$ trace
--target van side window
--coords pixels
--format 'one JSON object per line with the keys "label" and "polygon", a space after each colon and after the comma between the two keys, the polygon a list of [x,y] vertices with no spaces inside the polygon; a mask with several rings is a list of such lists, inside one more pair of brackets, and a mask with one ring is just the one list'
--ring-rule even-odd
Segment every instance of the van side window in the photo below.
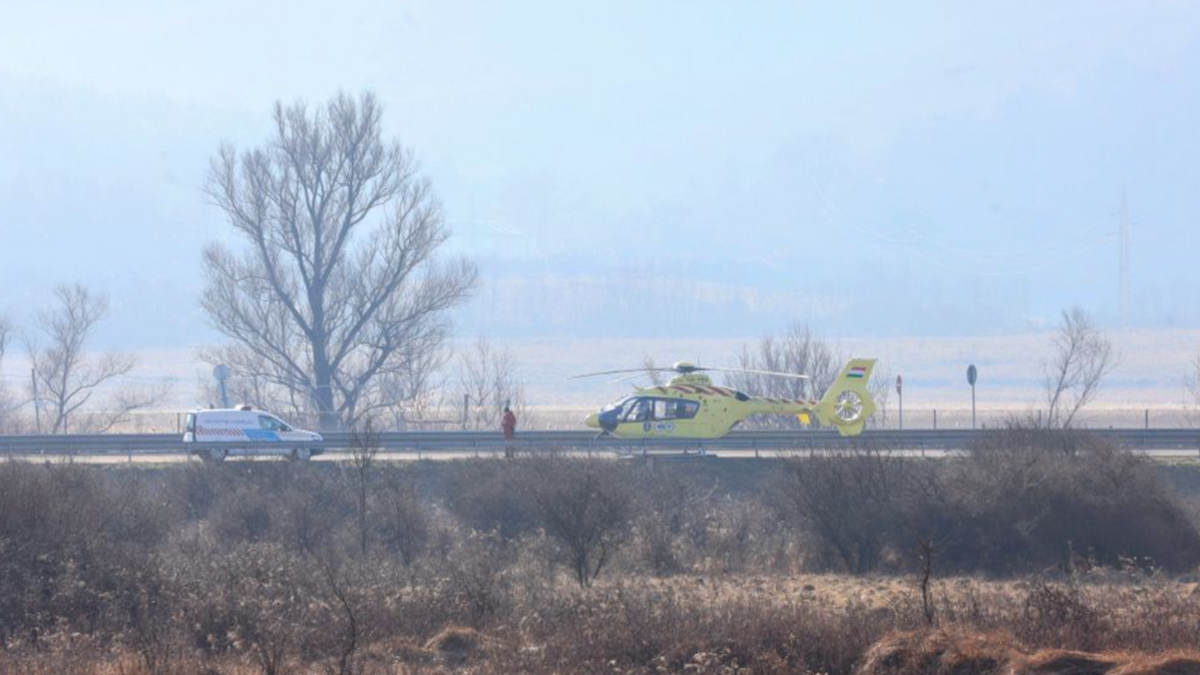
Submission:
{"label": "van side window", "polygon": [[291,431],[291,428],[286,424],[276,418],[267,416],[259,416],[258,418],[260,427],[261,429],[271,431]]}

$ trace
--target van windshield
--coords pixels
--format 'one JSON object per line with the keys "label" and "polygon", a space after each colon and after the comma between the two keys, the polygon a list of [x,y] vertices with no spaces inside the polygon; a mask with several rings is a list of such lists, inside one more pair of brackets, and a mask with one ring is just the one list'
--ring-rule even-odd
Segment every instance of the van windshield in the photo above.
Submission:
{"label": "van windshield", "polygon": [[281,421],[273,417],[265,416],[259,416],[260,429],[271,431],[290,431],[290,427]]}
{"label": "van windshield", "polygon": [[185,431],[191,433],[195,433],[195,424],[196,418],[195,414],[190,413],[186,415],[185,426]]}

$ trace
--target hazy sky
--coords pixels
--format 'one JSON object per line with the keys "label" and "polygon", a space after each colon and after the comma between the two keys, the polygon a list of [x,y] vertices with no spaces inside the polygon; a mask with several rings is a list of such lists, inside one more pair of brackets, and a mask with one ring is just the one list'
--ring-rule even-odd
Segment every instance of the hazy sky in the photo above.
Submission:
{"label": "hazy sky", "polygon": [[55,283],[79,280],[111,294],[115,309],[103,341],[130,346],[184,346],[217,341],[198,309],[201,248],[230,230],[200,194],[209,158],[224,139],[246,148],[265,139],[275,99],[320,101],[338,90],[374,90],[388,107],[387,130],[414,148],[443,199],[456,236],[451,247],[479,259],[486,283],[477,301],[459,317],[464,331],[506,334],[754,334],[800,320],[843,335],[995,334],[1044,327],[1062,306],[1081,303],[1110,325],[1117,323],[1117,211],[1125,188],[1133,217],[1133,324],[1142,327],[1200,326],[1200,163],[1200,3],[1184,1],[974,2],[299,2],[3,1],[0,18],[0,310],[24,324]]}

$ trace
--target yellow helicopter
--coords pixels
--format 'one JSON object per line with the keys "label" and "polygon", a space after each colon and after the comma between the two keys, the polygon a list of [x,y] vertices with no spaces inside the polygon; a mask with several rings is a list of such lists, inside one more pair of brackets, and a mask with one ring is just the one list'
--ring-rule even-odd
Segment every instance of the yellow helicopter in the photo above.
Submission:
{"label": "yellow helicopter", "polygon": [[807,379],[806,375],[734,368],[701,367],[681,361],[670,368],[649,368],[606,371],[575,376],[569,379],[627,373],[672,372],[677,373],[667,385],[643,388],[635,386],[634,394],[608,405],[585,418],[585,425],[621,439],[668,437],[690,439],[714,439],[723,437],[735,426],[748,417],[757,414],[795,415],[806,425],[813,415],[822,426],[832,426],[843,436],[859,435],[875,407],[867,387],[875,363],[875,359],[853,359],[846,364],[835,381],[819,401],[754,397],[733,389],[714,385],[706,372],[734,372]]}

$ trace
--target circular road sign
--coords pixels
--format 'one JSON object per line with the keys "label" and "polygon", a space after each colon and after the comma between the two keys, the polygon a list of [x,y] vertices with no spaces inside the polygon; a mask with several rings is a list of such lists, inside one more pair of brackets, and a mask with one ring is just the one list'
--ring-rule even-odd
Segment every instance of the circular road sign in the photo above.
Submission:
{"label": "circular road sign", "polygon": [[976,365],[972,364],[968,366],[967,373],[967,380],[970,385],[973,386],[976,384],[977,378],[977,370]]}
{"label": "circular road sign", "polygon": [[228,380],[230,373],[230,369],[228,365],[222,364],[214,366],[213,375],[216,380],[223,382]]}

